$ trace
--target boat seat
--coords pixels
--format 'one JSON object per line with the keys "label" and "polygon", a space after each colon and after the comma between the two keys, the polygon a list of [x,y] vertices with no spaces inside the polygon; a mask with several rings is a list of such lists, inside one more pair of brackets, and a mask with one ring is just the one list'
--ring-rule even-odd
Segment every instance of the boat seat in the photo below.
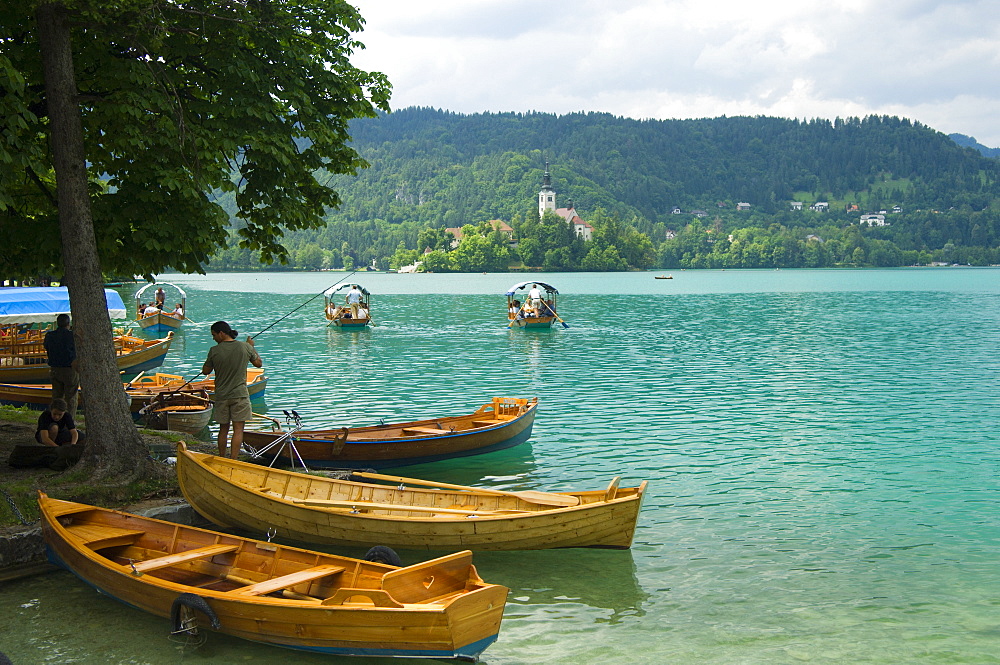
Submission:
{"label": "boat seat", "polygon": [[216,544],[161,556],[132,564],[136,572],[146,572],[201,558],[209,558],[219,554],[235,551],[240,547],[234,544]]}
{"label": "boat seat", "polygon": [[70,533],[81,540],[83,544],[96,551],[108,547],[134,544],[140,536],[144,535],[146,531],[125,529],[116,527],[97,524],[80,524],[66,527]]}
{"label": "boat seat", "polygon": [[451,434],[450,430],[433,428],[415,427],[407,427],[402,430],[403,434],[422,435],[436,435]]}
{"label": "boat seat", "polygon": [[500,420],[476,420],[471,422],[474,427],[486,427],[501,424],[506,421]]}
{"label": "boat seat", "polygon": [[457,509],[433,506],[427,506],[355,501],[312,499],[292,499],[294,503],[307,506],[338,508],[348,508],[359,511],[377,510],[418,512],[463,515],[493,515],[526,513],[531,511],[511,510],[479,510],[474,508],[466,509]]}
{"label": "boat seat", "polygon": [[323,577],[343,572],[345,568],[341,566],[329,565],[320,565],[293,573],[229,591],[226,595],[242,595],[257,596],[292,587],[296,585]]}

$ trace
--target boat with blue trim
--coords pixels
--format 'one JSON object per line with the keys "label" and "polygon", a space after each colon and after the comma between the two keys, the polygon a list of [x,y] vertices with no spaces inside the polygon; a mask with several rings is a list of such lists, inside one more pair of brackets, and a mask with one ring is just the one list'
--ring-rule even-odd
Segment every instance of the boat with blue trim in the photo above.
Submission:
{"label": "boat with blue trim", "polygon": [[278,420],[270,418],[271,430],[245,430],[244,445],[256,456],[272,461],[277,456],[281,461],[303,463],[310,468],[388,468],[490,452],[515,446],[529,440],[539,399],[497,397],[470,414],[421,420],[401,423],[336,429],[283,431]]}
{"label": "boat with blue trim", "polygon": [[508,328],[537,329],[550,329],[554,321],[558,320],[565,327],[569,326],[557,315],[557,303],[558,291],[555,287],[545,283],[536,281],[528,281],[518,283],[510,287],[506,292],[508,312]]}
{"label": "boat with blue trim", "polygon": [[49,561],[70,571],[99,592],[129,606],[172,620],[172,634],[196,635],[201,627],[267,645],[339,656],[366,656],[474,660],[498,638],[508,588],[487,583],[478,575],[469,550],[404,567],[377,562],[397,555],[384,547],[373,547],[365,560],[333,555],[186,526],[90,505],[53,499],[39,492],[42,531]]}

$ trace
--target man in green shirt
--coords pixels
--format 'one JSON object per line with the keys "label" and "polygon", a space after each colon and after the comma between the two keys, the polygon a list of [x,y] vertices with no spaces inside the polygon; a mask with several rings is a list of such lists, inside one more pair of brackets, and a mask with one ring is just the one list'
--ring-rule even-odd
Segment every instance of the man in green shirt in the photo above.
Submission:
{"label": "man in green shirt", "polygon": [[258,368],[262,367],[262,361],[254,346],[254,341],[250,337],[246,342],[236,341],[238,331],[233,330],[226,321],[218,321],[211,326],[211,334],[216,343],[209,351],[201,372],[206,376],[215,371],[216,375],[214,394],[214,418],[219,423],[218,442],[219,455],[225,458],[229,429],[232,422],[231,459],[237,459],[242,443],[245,423],[253,416],[246,384],[247,362]]}

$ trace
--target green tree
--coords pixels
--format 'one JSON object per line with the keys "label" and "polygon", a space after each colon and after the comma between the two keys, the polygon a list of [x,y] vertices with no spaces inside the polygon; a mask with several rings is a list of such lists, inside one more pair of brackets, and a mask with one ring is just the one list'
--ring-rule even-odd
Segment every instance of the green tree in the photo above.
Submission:
{"label": "green tree", "polygon": [[316,173],[353,173],[366,164],[348,144],[348,120],[388,109],[389,84],[381,74],[361,72],[350,65],[349,57],[360,44],[351,38],[362,26],[361,16],[347,2],[218,3],[207,0],[66,0],[4,5],[0,13],[0,110],[6,139],[0,146],[0,163],[17,165],[0,178],[0,233],[6,245],[0,256],[0,275],[49,274],[62,277],[70,291],[81,364],[82,387],[88,398],[89,439],[84,465],[102,480],[121,482],[141,473],[146,454],[124,403],[112,349],[110,320],[103,305],[102,272],[147,275],[169,268],[199,272],[213,252],[228,242],[229,215],[222,205],[231,204],[240,246],[257,251],[265,262],[288,259],[280,242],[282,230],[320,225],[326,210],[340,204],[339,195]]}

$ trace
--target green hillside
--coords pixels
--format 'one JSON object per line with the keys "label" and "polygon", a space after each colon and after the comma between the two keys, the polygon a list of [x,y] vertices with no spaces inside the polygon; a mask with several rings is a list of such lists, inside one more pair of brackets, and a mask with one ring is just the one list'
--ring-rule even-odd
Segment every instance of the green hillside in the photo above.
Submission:
{"label": "green hillside", "polygon": [[[572,269],[609,269],[665,267],[777,267],[801,265],[898,265],[932,261],[997,263],[1000,238],[1000,164],[924,125],[895,117],[804,121],[764,117],[742,117],[687,120],[635,120],[594,113],[569,115],[496,113],[465,115],[424,108],[408,108],[374,119],[358,120],[351,125],[354,146],[371,166],[356,177],[333,176],[344,205],[331,213],[325,230],[296,232],[287,237],[291,265],[302,267],[386,264],[411,258],[426,247],[450,254],[443,234],[428,231],[501,219],[514,227],[518,241],[536,236],[543,248],[524,257],[516,248],[485,259],[488,264],[438,264],[438,269],[503,269],[504,265]],[[595,238],[585,244],[538,221],[536,199],[548,161],[559,208],[572,204],[583,219],[594,224]],[[212,267],[233,267],[254,262],[234,249],[222,253]],[[885,212],[886,227],[858,227],[860,214]],[[817,201],[830,204],[827,213],[808,210]],[[492,229],[483,225],[480,236],[488,241]],[[749,203],[749,210],[737,211],[737,203]],[[792,201],[802,202],[802,210],[791,210]]]}

